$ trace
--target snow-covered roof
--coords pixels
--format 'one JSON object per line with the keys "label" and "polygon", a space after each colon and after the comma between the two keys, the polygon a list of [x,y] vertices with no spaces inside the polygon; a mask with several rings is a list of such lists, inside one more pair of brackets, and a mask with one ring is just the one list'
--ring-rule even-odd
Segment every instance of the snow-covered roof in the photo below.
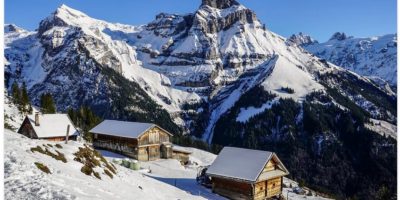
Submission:
{"label": "snow-covered roof", "polygon": [[172,148],[173,151],[185,153],[190,154],[194,153],[193,152],[188,150],[183,147],[178,146],[174,145]]}
{"label": "snow-covered roof", "polygon": [[[123,137],[130,138],[137,138],[139,137],[145,132],[149,129],[157,125],[150,123],[129,122],[127,121],[108,120],[104,120],[104,121],[89,131],[92,133],[107,135]],[[171,134],[166,131],[164,132],[166,132],[171,135]],[[157,126],[157,127],[161,129],[161,128]]]}
{"label": "snow-covered roof", "polygon": [[27,117],[33,128],[38,138],[44,138],[61,137],[66,136],[67,129],[68,125],[70,126],[69,133],[70,136],[78,135],[79,133],[71,121],[67,114],[39,114],[39,126],[35,126],[35,114],[31,115],[28,115]]}
{"label": "snow-covered roof", "polygon": [[[247,181],[253,182],[257,181],[261,173],[268,162],[273,156],[277,156],[273,152],[256,150],[238,148],[230,147],[225,147],[220,153],[211,166],[207,169],[207,174],[212,175],[231,178]],[[268,176],[275,176],[276,172],[273,174],[268,174]],[[279,175],[286,175],[288,172],[285,172]],[[273,170],[276,171],[282,171],[280,170]]]}

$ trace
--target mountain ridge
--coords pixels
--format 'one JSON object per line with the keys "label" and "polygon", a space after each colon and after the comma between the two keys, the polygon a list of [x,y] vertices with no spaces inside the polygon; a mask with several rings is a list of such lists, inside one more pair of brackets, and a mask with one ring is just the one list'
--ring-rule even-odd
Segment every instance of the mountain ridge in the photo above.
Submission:
{"label": "mountain ridge", "polygon": [[320,43],[316,42],[314,43],[309,41],[310,36],[301,34],[291,36],[288,40],[290,42],[297,39],[297,42],[291,42],[302,47],[311,53],[326,60],[344,68],[368,77],[374,81],[383,88],[387,87],[385,81],[391,86],[397,87],[397,49],[397,34],[388,34],[379,36],[356,38],[351,36],[347,36],[343,33],[338,32],[332,35],[331,39],[326,42]]}

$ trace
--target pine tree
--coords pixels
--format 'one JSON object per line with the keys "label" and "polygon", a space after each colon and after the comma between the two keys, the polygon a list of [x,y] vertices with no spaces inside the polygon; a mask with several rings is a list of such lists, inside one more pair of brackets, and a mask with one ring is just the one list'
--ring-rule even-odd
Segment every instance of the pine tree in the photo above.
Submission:
{"label": "pine tree", "polygon": [[89,131],[91,129],[102,121],[102,119],[93,112],[90,108],[90,107],[85,106],[81,106],[80,108],[76,110],[72,109],[68,109],[68,114],[70,118],[76,126],[80,128],[82,131],[84,139],[88,141],[92,141],[93,138]]}
{"label": "pine tree", "polygon": [[21,92],[18,84],[14,81],[14,83],[12,85],[12,94],[13,102],[16,104],[18,104],[20,99],[20,94]]}
{"label": "pine tree", "polygon": [[40,102],[42,110],[42,113],[47,114],[52,114],[56,113],[56,109],[52,95],[49,93],[44,93],[46,94],[42,94]]}
{"label": "pine tree", "polygon": [[32,110],[32,109],[29,98],[25,82],[24,82],[21,89],[22,90],[21,93],[21,100],[20,104],[22,108],[22,112],[26,113],[27,112],[31,112]]}

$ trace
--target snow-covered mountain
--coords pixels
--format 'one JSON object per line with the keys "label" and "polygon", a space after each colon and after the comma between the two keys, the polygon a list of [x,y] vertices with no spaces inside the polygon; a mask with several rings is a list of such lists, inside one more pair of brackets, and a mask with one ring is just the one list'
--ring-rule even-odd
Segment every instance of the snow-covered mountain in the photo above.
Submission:
{"label": "snow-covered mountain", "polygon": [[289,38],[288,41],[292,41],[296,44],[303,47],[310,52],[321,58],[322,58],[339,66],[357,73],[361,75],[366,76],[377,83],[381,85],[386,82],[395,87],[397,86],[397,34],[390,34],[382,36],[366,38],[357,38],[346,36],[346,34],[337,32],[333,35],[329,41],[323,43],[319,43],[311,38],[310,36],[300,33]]}
{"label": "snow-covered mountain", "polygon": [[288,43],[291,44],[297,45],[302,47],[314,44],[318,44],[318,41],[314,39],[310,36],[301,32],[300,33],[291,35],[287,40]]}
{"label": "snow-covered mountain", "polygon": [[[63,5],[41,22],[37,30],[33,32],[23,30],[7,24],[5,37],[6,81],[8,90],[14,81],[27,83],[31,99],[38,106],[41,93],[53,93],[59,111],[64,111],[71,107],[77,108],[82,105],[88,105],[104,118],[153,122],[176,134],[183,133],[194,135],[212,144],[240,146],[280,151],[289,167],[302,166],[302,170],[296,170],[295,177],[325,188],[343,197],[347,196],[345,188],[349,176],[338,174],[344,181],[338,182],[331,178],[324,180],[320,178],[331,172],[330,166],[325,166],[317,156],[321,156],[332,162],[340,162],[331,154],[343,156],[350,171],[357,177],[366,177],[356,169],[355,159],[360,163],[372,162],[369,156],[355,156],[359,153],[382,147],[384,142],[394,142],[374,132],[375,128],[366,129],[364,125],[378,120],[385,121],[392,130],[396,125],[396,96],[388,90],[383,90],[376,82],[333,64],[308,52],[298,45],[304,42],[319,46],[312,38],[293,38],[292,42],[267,29],[253,11],[234,0],[203,0],[198,10],[193,13],[182,15],[161,13],[149,24],[138,26],[116,24],[92,18],[81,12]],[[356,150],[349,141],[367,141],[360,139],[364,135],[369,136],[376,146],[366,149],[373,143],[363,144]],[[378,187],[370,184],[382,181],[370,178],[360,189],[362,197],[368,196],[368,192],[361,188]],[[308,160],[320,168],[310,180],[306,173],[312,166],[304,163]],[[339,34],[332,41],[350,41]],[[380,156],[389,163],[391,154]],[[391,165],[372,169],[386,171]],[[290,159],[294,155],[307,158],[300,161],[296,158]],[[288,145],[287,151],[283,151],[280,145]],[[368,55],[375,56],[374,51],[369,51]],[[346,154],[355,150],[354,156]]]}
{"label": "snow-covered mountain", "polygon": [[[187,113],[181,108],[188,104],[209,103],[210,119],[203,137],[211,142],[213,127],[220,116],[229,109],[242,93],[257,85],[262,84],[266,90],[276,94],[281,97],[290,97],[296,100],[304,99],[307,94],[324,88],[318,81],[317,74],[324,74],[328,72],[346,72],[335,66],[324,63],[296,46],[287,45],[284,38],[267,30],[252,11],[235,1],[204,1],[196,13],[185,15],[159,14],[154,21],[146,25],[137,27],[110,23],[92,18],[81,12],[63,5],[41,22],[37,32],[29,32],[12,25],[6,25],[6,59],[10,63],[6,69],[9,83],[15,80],[26,82],[36,104],[40,94],[47,91],[57,94],[56,101],[60,110],[85,104],[95,107],[113,107],[111,97],[115,89],[104,70],[111,69],[128,80],[136,83],[141,87],[134,89],[144,92],[141,98],[148,96],[173,116],[174,122],[190,130],[192,121],[185,119]],[[128,104],[122,109],[142,113],[147,113],[138,106]],[[282,87],[294,88],[295,93],[291,94],[281,90]],[[105,115],[120,118],[122,114],[106,113]],[[315,41],[308,37],[309,42]]]}

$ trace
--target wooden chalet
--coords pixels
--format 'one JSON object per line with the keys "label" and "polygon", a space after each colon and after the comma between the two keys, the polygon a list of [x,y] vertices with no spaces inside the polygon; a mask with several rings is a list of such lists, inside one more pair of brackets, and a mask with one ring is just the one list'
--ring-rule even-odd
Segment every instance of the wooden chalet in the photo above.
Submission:
{"label": "wooden chalet", "polygon": [[192,155],[192,152],[185,149],[181,147],[177,146],[173,146],[172,148],[173,154],[173,158],[179,160],[184,165],[188,163],[189,161],[189,157],[191,153]]}
{"label": "wooden chalet", "polygon": [[168,159],[173,157],[173,153],[172,144],[170,143],[170,139],[173,135],[155,124],[109,120],[106,120],[89,131],[94,134],[93,146],[97,148],[108,150],[133,158],[140,161],[150,161],[162,158]]}
{"label": "wooden chalet", "polygon": [[229,147],[225,147],[220,153],[214,162],[207,170],[207,174],[211,179],[213,192],[232,199],[257,200],[267,199],[280,196],[282,192],[283,177],[289,174],[288,170],[284,166],[275,153],[266,151],[253,150]]}
{"label": "wooden chalet", "polygon": [[75,140],[79,134],[77,130],[74,126],[67,114],[42,114],[36,113],[33,115],[27,115],[23,121],[21,126],[17,132],[30,138],[35,139],[45,139],[51,141],[63,141],[67,139],[70,140]]}

